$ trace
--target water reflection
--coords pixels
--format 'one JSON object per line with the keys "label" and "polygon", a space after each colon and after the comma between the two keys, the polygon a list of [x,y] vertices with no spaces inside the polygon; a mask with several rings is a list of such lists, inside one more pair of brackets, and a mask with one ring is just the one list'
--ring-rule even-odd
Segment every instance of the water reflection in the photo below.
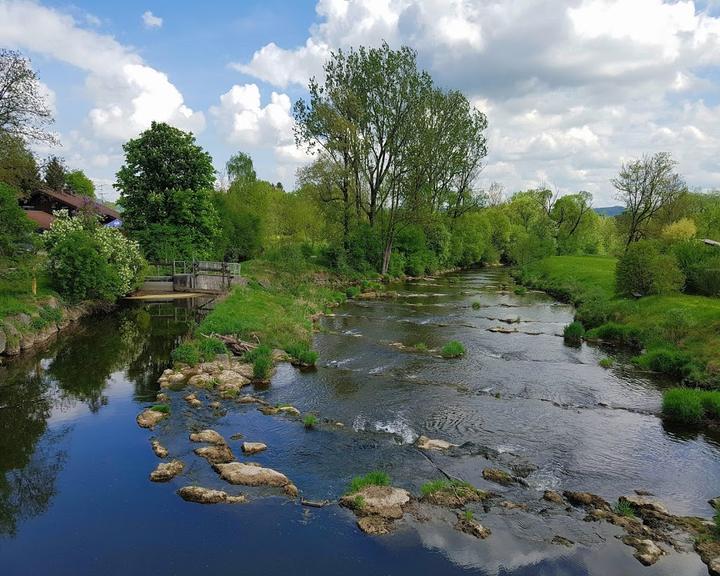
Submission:
{"label": "water reflection", "polygon": [[85,412],[97,413],[109,401],[104,392],[112,374],[122,371],[126,379],[134,384],[134,397],[142,398],[154,397],[158,373],[166,367],[172,350],[180,338],[189,331],[197,319],[194,301],[184,301],[179,308],[171,302],[125,307],[115,314],[87,319],[43,349],[22,356],[0,367],[0,534],[14,535],[20,522],[45,512],[55,493],[56,479],[67,457],[62,443],[72,428],[72,421]]}

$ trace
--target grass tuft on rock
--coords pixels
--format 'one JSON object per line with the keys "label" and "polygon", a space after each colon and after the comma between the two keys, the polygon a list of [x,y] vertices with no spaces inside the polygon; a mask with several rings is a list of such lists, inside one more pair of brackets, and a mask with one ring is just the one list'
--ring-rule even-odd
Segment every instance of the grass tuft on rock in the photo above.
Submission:
{"label": "grass tuft on rock", "polygon": [[318,358],[317,352],[311,350],[307,344],[301,343],[293,343],[285,348],[285,351],[298,363],[304,366],[314,366]]}
{"label": "grass tuft on rock", "polygon": [[386,486],[390,485],[390,478],[387,473],[380,471],[373,471],[361,476],[357,476],[353,478],[348,489],[348,493],[351,494],[358,492],[368,486]]}
{"label": "grass tuft on rock", "polygon": [[466,352],[465,348],[461,342],[453,340],[449,342],[442,347],[441,352],[442,357],[447,358],[458,358],[464,356]]}
{"label": "grass tuft on rock", "polygon": [[599,363],[600,366],[607,369],[612,367],[615,363],[615,361],[613,357],[607,357],[600,360]]}
{"label": "grass tuft on rock", "polygon": [[563,334],[564,342],[569,345],[574,346],[580,346],[585,333],[584,325],[579,321],[575,321],[565,327]]}
{"label": "grass tuft on rock", "polygon": [[317,423],[318,419],[317,418],[314,414],[307,414],[303,419],[303,423],[305,428],[308,429],[313,429]]}
{"label": "grass tuft on rock", "polygon": [[636,516],[635,511],[633,507],[630,503],[625,500],[618,500],[614,507],[614,512],[621,516],[632,518]]}
{"label": "grass tuft on rock", "polygon": [[170,412],[170,406],[167,404],[157,404],[152,406],[151,405],[150,410],[151,410],[165,414],[169,414]]}

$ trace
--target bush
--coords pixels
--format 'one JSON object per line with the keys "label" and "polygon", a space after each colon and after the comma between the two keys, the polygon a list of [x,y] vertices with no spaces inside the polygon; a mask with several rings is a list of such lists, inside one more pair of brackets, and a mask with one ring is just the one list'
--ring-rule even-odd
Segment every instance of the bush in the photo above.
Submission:
{"label": "bush", "polygon": [[662,409],[663,415],[674,421],[685,424],[698,424],[702,421],[704,414],[700,391],[696,389],[686,388],[673,388],[668,390],[663,394]]}
{"label": "bush", "polygon": [[293,344],[286,347],[285,351],[299,363],[305,366],[314,366],[317,360],[318,356],[317,352],[310,350],[306,344]]}
{"label": "bush", "polygon": [[463,356],[466,352],[463,344],[457,341],[450,341],[442,347],[441,351],[441,355],[445,358],[457,358]]}
{"label": "bush", "polygon": [[616,270],[616,292],[621,295],[630,296],[637,294],[643,295],[662,294],[679,290],[683,287],[685,280],[684,276],[673,256],[661,254],[657,244],[651,241],[639,241],[629,245],[624,255],[619,259]]}
{"label": "bush", "polygon": [[21,252],[21,244],[33,244],[33,232],[35,227],[18,203],[18,197],[16,191],[5,183],[0,182],[0,256],[12,257]]}
{"label": "bush", "polygon": [[575,320],[582,322],[583,326],[589,328],[593,328],[602,325],[610,320],[612,310],[611,301],[601,289],[595,289],[584,294],[575,315]]}
{"label": "bush", "polygon": [[380,471],[375,471],[367,473],[363,476],[357,476],[353,478],[349,487],[348,492],[350,494],[355,493],[367,486],[375,485],[380,486],[386,486],[390,484],[390,478],[387,473]]}
{"label": "bush", "polygon": [[586,333],[586,338],[597,339],[634,349],[640,349],[643,344],[643,336],[640,329],[633,326],[620,324],[613,322],[608,322]]}
{"label": "bush", "polygon": [[347,298],[354,298],[360,294],[362,289],[358,286],[351,286],[346,289],[346,294]]}
{"label": "bush", "polygon": [[566,326],[563,333],[563,337],[566,344],[577,346],[581,345],[583,337],[585,334],[585,330],[582,322],[575,321],[570,324]]}
{"label": "bush", "polygon": [[195,365],[199,363],[201,359],[200,352],[194,342],[186,342],[181,344],[172,351],[171,356],[174,363],[181,363],[189,365]]}
{"label": "bush", "polygon": [[683,378],[688,374],[691,361],[690,355],[680,350],[662,347],[664,348],[655,348],[650,350],[641,356],[634,359],[635,363],[644,368],[673,376],[679,378]]}

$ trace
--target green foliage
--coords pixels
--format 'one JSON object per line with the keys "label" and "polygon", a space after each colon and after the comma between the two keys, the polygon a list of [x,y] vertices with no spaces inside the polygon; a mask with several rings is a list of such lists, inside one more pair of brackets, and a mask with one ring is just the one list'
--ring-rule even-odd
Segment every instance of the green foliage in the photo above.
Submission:
{"label": "green foliage", "polygon": [[85,174],[82,170],[74,170],[69,172],[65,176],[65,185],[69,190],[75,194],[92,198],[95,198],[95,187],[93,182]]}
{"label": "green foliage", "polygon": [[273,365],[272,354],[272,349],[266,345],[261,345],[245,354],[245,361],[253,363],[253,375],[256,380],[265,380],[269,375]]}
{"label": "green foliage", "polygon": [[482,306],[480,302],[474,301],[471,306],[473,310],[479,310]]}
{"label": "green foliage", "polygon": [[358,296],[361,292],[361,288],[358,286],[351,286],[346,289],[346,296],[349,298],[354,298]]}
{"label": "green foliage", "polygon": [[598,288],[592,288],[581,295],[581,302],[576,310],[575,319],[580,322],[587,328],[593,328],[601,325],[609,321],[612,315],[612,304],[605,292]]}
{"label": "green foliage", "polygon": [[463,514],[465,521],[470,522],[472,522],[474,518],[474,514],[471,510],[467,509],[468,510],[465,510]]}
{"label": "green foliage", "polygon": [[470,483],[459,480],[437,479],[439,480],[429,481],[421,486],[421,494],[424,496],[428,496],[437,492],[451,490],[461,491],[466,490],[477,490]]}
{"label": "green foliage", "polygon": [[690,372],[690,367],[692,360],[688,354],[680,350],[672,348],[653,348],[641,356],[634,358],[635,363],[644,368],[682,378]]}
{"label": "green foliage", "polygon": [[14,136],[0,129],[0,182],[16,190],[19,194],[26,196],[37,189],[41,183],[38,166],[35,157],[21,137]]}
{"label": "green foliage", "polygon": [[689,388],[671,388],[663,393],[662,410],[663,415],[669,419],[683,424],[694,425],[701,423],[704,415],[704,411],[701,396],[702,392],[698,390]]}
{"label": "green foliage", "polygon": [[170,406],[167,404],[157,404],[150,407],[151,410],[165,414],[169,414],[170,412]]}
{"label": "green foliage", "polygon": [[303,423],[305,428],[308,429],[313,429],[317,423],[318,419],[317,418],[314,414],[307,414],[303,419]]}
{"label": "green foliage", "polygon": [[442,347],[441,351],[441,355],[445,358],[458,358],[463,356],[466,352],[465,348],[461,342],[457,341],[450,341]]}
{"label": "green foliage", "polygon": [[664,294],[679,290],[683,287],[685,280],[681,270],[672,256],[660,253],[658,245],[650,241],[639,241],[629,245],[625,253],[618,262],[616,273],[616,287],[617,293],[624,296],[658,294]]}
{"label": "green foliage", "polygon": [[527,293],[527,289],[523,286],[515,286],[513,289],[513,293],[517,295],[523,295]]}
{"label": "green foliage", "polygon": [[596,339],[635,349],[641,348],[643,343],[643,337],[642,332],[638,327],[614,322],[608,322],[586,333],[587,338]]}
{"label": "green foliage", "polygon": [[101,227],[93,216],[85,216],[69,217],[66,211],[58,212],[51,228],[43,237],[48,251],[48,270],[53,285],[60,293],[71,301],[94,299],[113,301],[136,288],[140,284],[145,264],[137,244],[129,240],[117,229]]}
{"label": "green foliage", "polygon": [[679,266],[686,278],[685,292],[710,296],[720,296],[720,251],[697,240],[688,240],[674,244],[672,250]]}
{"label": "green foliage", "polygon": [[574,346],[579,346],[582,342],[582,340],[585,334],[585,329],[582,323],[578,321],[575,321],[570,324],[566,326],[563,332],[563,336],[565,343]]}
{"label": "green foliage", "polygon": [[238,152],[229,159],[226,164],[226,171],[231,184],[238,184],[242,186],[250,184],[256,181],[256,175],[252,160],[249,155],[242,152]]}
{"label": "green foliage", "polygon": [[610,357],[605,357],[599,361],[599,365],[602,367],[607,369],[612,367],[615,363],[615,362],[614,358]]}
{"label": "green foliage", "polygon": [[15,257],[21,253],[23,245],[32,245],[33,239],[32,234],[35,227],[18,204],[18,199],[16,191],[6,184],[0,182],[0,257]]}
{"label": "green foliage", "polygon": [[179,345],[173,350],[171,355],[173,362],[186,364],[192,366],[197,365],[201,360],[201,354],[198,347],[194,341],[188,341]]}
{"label": "green foliage", "polygon": [[314,366],[317,360],[318,356],[317,352],[311,350],[307,344],[303,343],[293,343],[285,348],[285,351],[299,363],[305,366]]}
{"label": "green foliage", "polygon": [[390,478],[387,473],[380,471],[373,471],[361,476],[357,476],[353,478],[348,489],[348,494],[352,494],[358,492],[368,486],[386,486],[390,485]]}
{"label": "green foliage", "polygon": [[227,353],[227,349],[224,343],[220,339],[211,337],[209,338],[201,337],[198,341],[198,349],[205,361],[210,361],[214,359],[216,355]]}
{"label": "green foliage", "polygon": [[61,159],[56,156],[51,156],[45,166],[44,184],[50,189],[60,191],[64,189],[65,187],[66,170]]}
{"label": "green foliage", "polygon": [[413,347],[415,351],[420,352],[427,352],[428,350],[428,346],[423,342],[418,342],[420,343],[416,343]]}
{"label": "green foliage", "polygon": [[618,500],[613,508],[615,513],[621,516],[632,518],[636,517],[635,511],[632,505],[626,500]]}
{"label": "green foliage", "polygon": [[154,261],[210,257],[219,227],[218,219],[211,195],[215,177],[211,157],[196,144],[194,136],[164,123],[153,122],[150,129],[123,145],[125,153],[125,163],[118,172],[115,186],[121,193],[119,202],[124,209],[123,215],[124,227],[132,237],[139,241],[146,256]]}

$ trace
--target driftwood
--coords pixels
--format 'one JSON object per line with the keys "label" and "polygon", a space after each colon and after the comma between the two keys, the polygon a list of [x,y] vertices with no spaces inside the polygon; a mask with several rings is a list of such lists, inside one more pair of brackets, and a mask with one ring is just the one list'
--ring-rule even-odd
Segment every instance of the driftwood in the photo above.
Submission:
{"label": "driftwood", "polygon": [[316,501],[310,500],[304,499],[306,498],[301,498],[301,505],[311,507],[321,508],[326,506],[332,504],[332,502],[328,500]]}
{"label": "driftwood", "polygon": [[253,349],[257,348],[258,343],[242,341],[232,336],[214,334],[212,336],[222,341],[234,355],[241,356]]}

